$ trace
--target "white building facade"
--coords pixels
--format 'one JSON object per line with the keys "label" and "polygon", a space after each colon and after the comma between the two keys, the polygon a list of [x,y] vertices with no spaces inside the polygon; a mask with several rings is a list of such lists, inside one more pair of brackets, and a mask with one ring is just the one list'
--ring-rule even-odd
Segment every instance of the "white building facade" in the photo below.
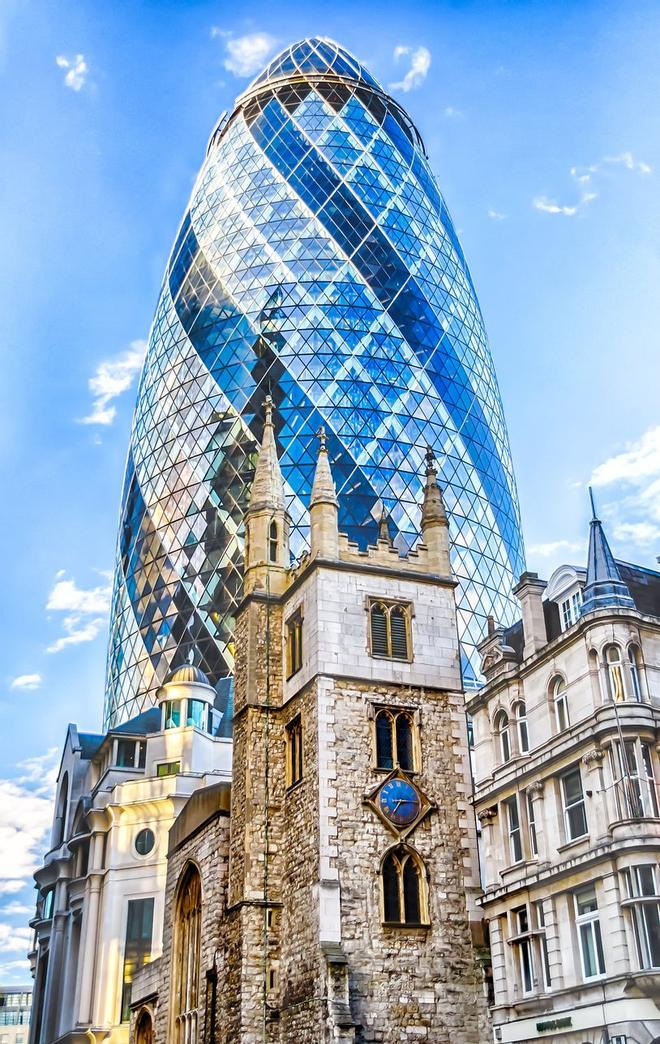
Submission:
{"label": "white building facade", "polygon": [[224,737],[212,704],[216,694],[197,667],[184,666],[175,671],[160,691],[160,705],[105,735],[79,734],[75,726],[69,725],[58,777],[51,847],[35,876],[39,893],[34,921],[35,945],[30,957],[35,978],[33,1011],[29,1044],[44,1044],[51,1041],[102,1041],[112,1044],[128,1042],[131,983],[137,969],[160,955],[169,829],[194,791],[231,778],[231,739]]}
{"label": "white building facade", "polygon": [[483,898],[492,954],[494,1038],[501,1042],[551,1040],[556,1044],[649,1044],[660,1039],[660,902],[658,760],[660,733],[660,573],[614,562],[599,520],[592,520],[588,571],[563,566],[547,585],[532,573],[524,574],[516,590],[522,609],[522,621],[508,630],[493,627],[481,647],[486,686],[467,702],[474,728],[475,808],[481,825]]}

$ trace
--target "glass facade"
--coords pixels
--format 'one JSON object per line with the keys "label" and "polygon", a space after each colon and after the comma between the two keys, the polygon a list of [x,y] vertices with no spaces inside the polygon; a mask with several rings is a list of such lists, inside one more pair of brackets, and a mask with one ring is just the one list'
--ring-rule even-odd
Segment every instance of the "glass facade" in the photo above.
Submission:
{"label": "glass facade", "polygon": [[510,588],[524,567],[516,491],[502,407],[479,306],[465,258],[418,133],[407,114],[349,54],[330,41],[313,38],[287,49],[257,78],[216,127],[171,254],[153,324],[135,412],[123,494],[108,662],[106,723],[113,726],[152,704],[167,671],[192,658],[215,684],[233,668],[233,616],[241,588],[242,520],[267,393],[274,399],[276,435],[292,520],[292,552],[299,555],[307,544],[306,513],[317,449],[316,431],[324,424],[340,501],[340,527],[363,545],[375,537],[382,504],[389,513],[396,545],[404,552],[417,542],[426,445],[437,453],[450,521],[467,685],[476,675],[475,644],[485,632],[487,614],[508,625],[517,615]]}

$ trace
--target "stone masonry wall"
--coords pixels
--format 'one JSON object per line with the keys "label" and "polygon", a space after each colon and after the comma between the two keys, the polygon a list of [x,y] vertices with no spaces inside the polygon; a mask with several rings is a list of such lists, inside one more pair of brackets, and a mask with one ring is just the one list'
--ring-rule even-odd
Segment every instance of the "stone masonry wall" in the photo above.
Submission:
{"label": "stone masonry wall", "polygon": [[[334,744],[336,756],[337,864],[341,885],[341,919],[343,946],[349,963],[352,1013],[360,1027],[356,1040],[364,1042],[425,1041],[442,1044],[479,1044],[490,1040],[483,976],[475,958],[469,926],[467,893],[478,889],[474,856],[475,827],[468,801],[468,786],[463,755],[467,742],[462,693],[369,686],[338,682],[334,686],[335,709]],[[381,922],[379,869],[382,858],[398,839],[362,800],[386,774],[372,768],[372,742],[367,702],[420,708],[421,721],[421,770],[415,777],[419,788],[436,807],[405,839],[423,858],[428,877],[430,926],[422,928],[385,927]]]}
{"label": "stone masonry wall", "polygon": [[[178,885],[187,864],[191,862],[199,869],[202,883],[202,912],[199,1002],[201,1012],[197,1040],[206,1041],[206,1021],[211,1005],[211,983],[207,982],[206,971],[213,969],[215,951],[219,944],[219,928],[226,900],[228,865],[229,819],[226,814],[217,814],[192,835],[176,850],[169,855],[165,903],[165,917],[163,933],[163,950],[160,962],[158,1001],[154,1026],[154,1044],[168,1044],[173,1039],[170,1024],[171,1013],[170,1003],[174,923]],[[221,959],[218,965],[218,978],[221,983],[225,970]]]}

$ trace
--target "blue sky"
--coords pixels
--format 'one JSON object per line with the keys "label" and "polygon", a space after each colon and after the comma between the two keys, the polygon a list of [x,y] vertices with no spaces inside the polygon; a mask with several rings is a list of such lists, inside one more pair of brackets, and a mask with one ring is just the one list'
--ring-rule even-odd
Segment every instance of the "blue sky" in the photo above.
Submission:
{"label": "blue sky", "polygon": [[140,356],[148,331],[166,258],[215,120],[278,47],[313,33],[331,36],[352,51],[402,101],[419,127],[463,243],[484,312],[509,424],[530,566],[546,577],[560,561],[583,562],[588,518],[586,486],[591,479],[617,555],[652,566],[660,549],[660,418],[658,408],[660,172],[660,7],[657,3],[517,2],[318,3],[307,4],[172,2],[113,4],[3,1],[0,5],[0,199],[3,233],[0,243],[0,451],[5,492],[0,520],[4,567],[0,594],[4,632],[0,695],[4,726],[0,739],[0,979],[27,978],[25,920],[34,898],[26,879],[43,842],[55,754],[70,720],[89,730],[100,728],[109,594],[122,475]]}

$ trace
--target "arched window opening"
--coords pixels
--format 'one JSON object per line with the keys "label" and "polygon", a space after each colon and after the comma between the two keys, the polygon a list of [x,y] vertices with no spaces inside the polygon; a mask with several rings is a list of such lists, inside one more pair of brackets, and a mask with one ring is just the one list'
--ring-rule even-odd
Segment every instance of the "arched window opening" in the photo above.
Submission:
{"label": "arched window opening", "polygon": [[269,529],[269,561],[273,563],[277,562],[278,556],[278,544],[279,540],[278,535],[278,526],[276,521],[272,519]]}
{"label": "arched window opening", "polygon": [[57,808],[54,825],[53,840],[53,849],[58,847],[64,842],[68,799],[68,774],[65,773],[60,788],[57,803]]}
{"label": "arched window opening", "polygon": [[551,682],[551,693],[554,707],[555,719],[558,732],[563,732],[568,728],[570,723],[566,684],[562,677],[558,676]]}
{"label": "arched window opening", "polygon": [[626,691],[623,664],[621,650],[618,645],[612,644],[606,647],[604,653],[607,670],[608,681],[610,698],[615,702],[621,702],[625,700],[627,695]]}
{"label": "arched window opening", "polygon": [[406,661],[410,659],[410,610],[408,605],[396,604],[390,604],[379,601],[375,601],[370,604],[369,610],[370,622],[370,650],[372,656]]}
{"label": "arched window opening", "polygon": [[500,755],[502,763],[508,762],[511,757],[510,730],[510,725],[508,715],[502,710],[497,716],[495,720],[495,730],[499,741]]}
{"label": "arched window opening", "polygon": [[143,1008],[137,1020],[135,1034],[136,1044],[153,1044],[153,1024],[150,1012]]}
{"label": "arched window opening", "polygon": [[516,721],[519,749],[522,752],[529,752],[529,744],[528,729],[526,711],[526,706],[524,701],[518,701],[513,708],[514,716]]}
{"label": "arched window opening", "polygon": [[398,767],[406,771],[416,771],[415,756],[414,722],[410,713],[405,710],[398,710],[394,708],[381,708],[377,713],[375,719],[376,753],[376,767],[382,769],[391,769]]}
{"label": "arched window opening", "polygon": [[641,653],[639,647],[635,644],[631,644],[628,648],[628,654],[631,689],[634,699],[641,702],[643,698],[642,696],[641,677]]}
{"label": "arched window opening", "polygon": [[387,610],[385,606],[375,601],[371,606],[370,614],[371,632],[371,649],[372,655],[377,656],[387,657],[388,653],[388,639]]}
{"label": "arched window opening", "polygon": [[380,710],[376,716],[376,732],[377,768],[392,769],[394,766],[393,753],[392,716],[388,710]]}
{"label": "arched window opening", "polygon": [[190,864],[185,871],[179,887],[176,910],[173,963],[173,1002],[174,1044],[197,1044],[199,1018],[201,925],[201,882],[199,872]]}
{"label": "arched window opening", "polygon": [[408,659],[408,642],[407,611],[401,606],[392,606],[390,613],[391,641],[391,654],[393,658],[405,660]]}
{"label": "arched window opening", "polygon": [[413,730],[412,721],[409,714],[402,712],[396,716],[396,736],[397,760],[400,767],[405,770],[413,770],[414,766],[413,761]]}
{"label": "arched window opening", "polygon": [[418,855],[403,845],[388,852],[383,862],[381,874],[382,879],[383,917],[386,924],[417,925],[428,923],[426,908],[423,875],[423,866]]}

